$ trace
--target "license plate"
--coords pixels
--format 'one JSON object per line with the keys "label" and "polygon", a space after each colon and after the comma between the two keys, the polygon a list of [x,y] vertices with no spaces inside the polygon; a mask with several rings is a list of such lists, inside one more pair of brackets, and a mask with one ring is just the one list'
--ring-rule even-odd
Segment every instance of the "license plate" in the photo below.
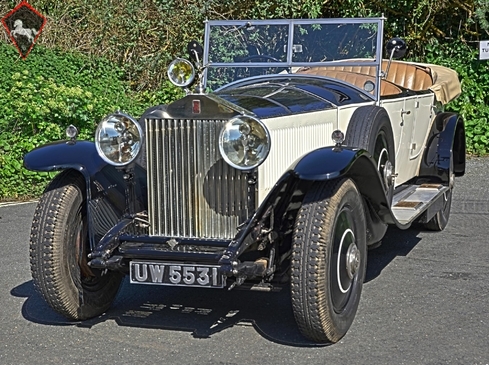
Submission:
{"label": "license plate", "polygon": [[130,284],[143,284],[162,285],[177,286],[200,287],[209,287],[222,288],[225,284],[225,276],[219,273],[219,267],[210,265],[194,265],[175,263],[132,261],[130,263]]}

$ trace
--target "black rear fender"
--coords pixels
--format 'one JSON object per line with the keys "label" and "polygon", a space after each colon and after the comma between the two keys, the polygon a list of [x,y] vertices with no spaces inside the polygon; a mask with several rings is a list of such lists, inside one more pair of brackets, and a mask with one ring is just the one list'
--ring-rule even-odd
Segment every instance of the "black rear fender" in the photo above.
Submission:
{"label": "black rear fender", "polygon": [[454,113],[446,112],[437,115],[433,124],[428,138],[427,145],[420,168],[420,176],[435,178],[443,183],[449,184],[449,176],[451,160],[453,158],[453,167],[455,176],[462,176],[465,174],[466,156],[466,144],[464,123],[461,117]]}

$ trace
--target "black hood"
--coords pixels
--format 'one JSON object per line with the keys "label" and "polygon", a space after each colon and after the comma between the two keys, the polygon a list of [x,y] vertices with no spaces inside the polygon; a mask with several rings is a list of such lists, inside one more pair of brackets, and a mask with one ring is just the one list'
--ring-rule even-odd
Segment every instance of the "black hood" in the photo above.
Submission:
{"label": "black hood", "polygon": [[141,118],[205,119],[229,119],[240,114],[253,114],[262,119],[332,109],[345,105],[365,102],[373,100],[357,89],[342,82],[327,78],[298,75],[271,76],[251,78],[230,84],[213,93],[207,94],[190,94],[168,105],[162,105],[148,109]]}
{"label": "black hood", "polygon": [[372,100],[355,88],[335,80],[318,77],[291,75],[285,76],[262,77],[245,80],[231,84],[218,90],[214,94],[231,103],[254,113],[260,118],[267,118],[324,110],[354,103],[360,103]]}

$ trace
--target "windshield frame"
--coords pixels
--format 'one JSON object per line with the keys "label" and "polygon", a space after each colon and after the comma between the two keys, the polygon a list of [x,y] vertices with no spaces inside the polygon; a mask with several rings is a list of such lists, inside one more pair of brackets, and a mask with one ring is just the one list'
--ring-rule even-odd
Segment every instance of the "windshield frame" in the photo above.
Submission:
{"label": "windshield frame", "polygon": [[[203,84],[205,88],[207,84],[208,70],[213,68],[264,67],[276,67],[287,68],[290,73],[293,68],[322,66],[337,66],[340,61],[342,66],[371,66],[375,67],[376,73],[376,80],[374,93],[368,95],[378,102],[380,99],[380,89],[379,87],[382,75],[381,70],[382,55],[383,45],[384,17],[377,18],[345,18],[311,19],[283,19],[261,20],[210,20],[205,22],[205,34],[203,63],[204,67],[203,78]],[[339,60],[315,62],[299,62],[293,61],[294,45],[294,30],[296,25],[312,25],[315,24],[373,24],[377,26],[375,52],[375,59],[363,59],[361,62],[354,59],[350,60]],[[245,27],[262,26],[266,25],[279,26],[288,26],[288,33],[286,53],[286,62],[234,62],[230,63],[224,62],[210,62],[210,42],[211,30],[213,27],[226,26],[235,26],[237,30]]]}

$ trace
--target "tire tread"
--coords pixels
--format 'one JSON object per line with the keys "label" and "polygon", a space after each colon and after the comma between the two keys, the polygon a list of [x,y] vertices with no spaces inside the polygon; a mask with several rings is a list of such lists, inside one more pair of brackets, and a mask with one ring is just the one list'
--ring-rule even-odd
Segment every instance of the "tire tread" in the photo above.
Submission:
{"label": "tire tread", "polygon": [[120,280],[120,276],[110,281],[105,294],[107,304],[99,308],[94,308],[89,302],[89,298],[84,298],[83,291],[80,278],[70,278],[64,277],[63,265],[69,265],[68,254],[63,248],[63,241],[67,227],[73,214],[71,209],[74,205],[81,206],[83,197],[82,187],[85,183],[81,174],[71,170],[66,170],[57,175],[49,185],[41,197],[35,211],[31,228],[29,251],[31,272],[35,288],[55,311],[70,319],[81,320],[89,318],[106,310],[110,305],[113,297],[117,292]]}
{"label": "tire tread", "polygon": [[[328,207],[339,204],[344,191],[352,188],[356,190],[354,183],[350,180],[335,180],[325,183],[316,183],[306,196],[296,219],[293,235],[293,247],[291,259],[291,292],[293,312],[300,330],[306,337],[318,342],[337,342],[345,333],[337,327],[329,314],[329,302],[327,290],[323,290],[320,282],[328,277],[325,261],[327,256],[325,240],[324,227],[330,227],[334,225],[335,214],[328,214]],[[305,268],[300,267],[305,264]]]}

